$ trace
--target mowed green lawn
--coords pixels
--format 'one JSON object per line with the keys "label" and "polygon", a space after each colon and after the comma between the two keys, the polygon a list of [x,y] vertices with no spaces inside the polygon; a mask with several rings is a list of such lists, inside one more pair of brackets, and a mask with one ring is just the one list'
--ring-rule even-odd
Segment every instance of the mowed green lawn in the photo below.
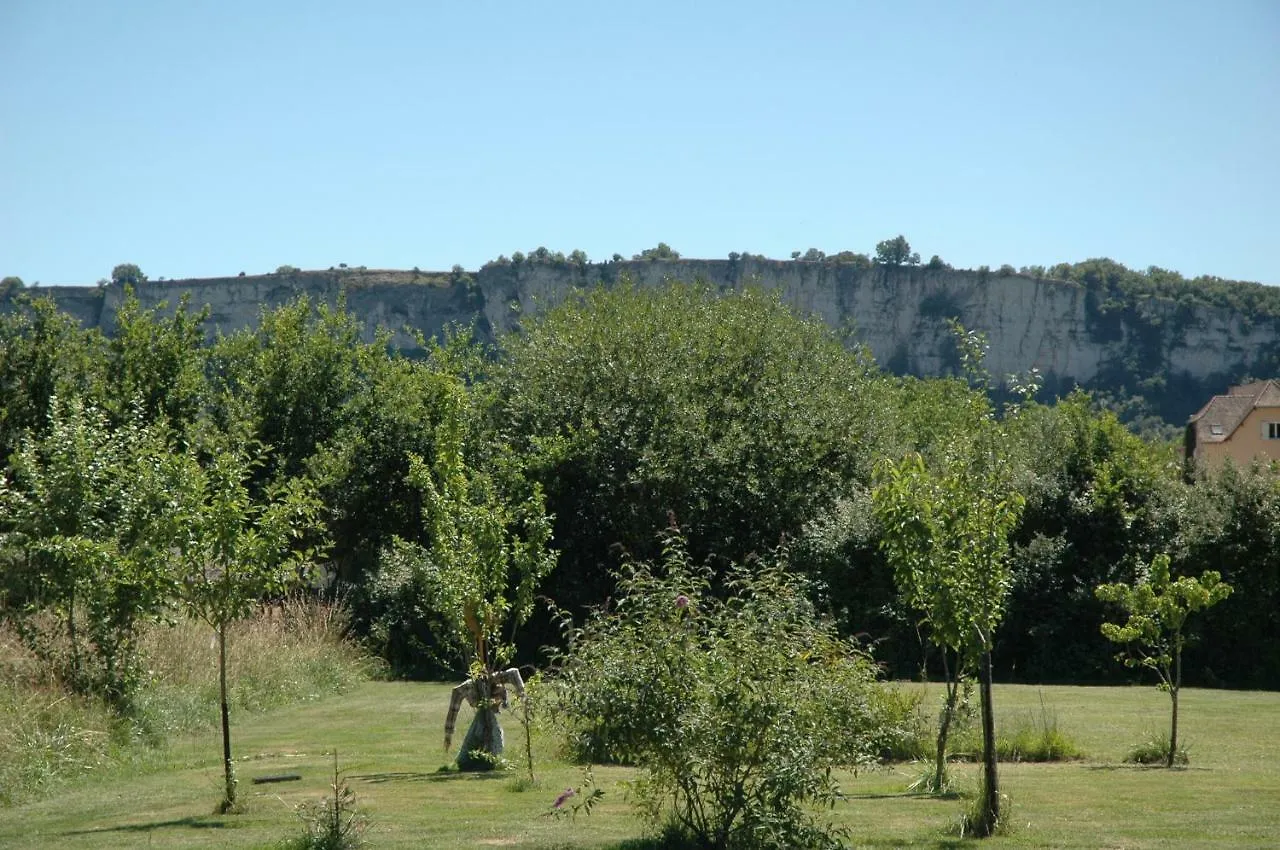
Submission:
{"label": "mowed green lawn", "polygon": [[[554,760],[553,742],[535,736],[538,787],[520,791],[517,771],[479,776],[437,772],[448,760],[441,743],[448,694],[446,685],[373,682],[345,695],[265,714],[234,717],[233,735],[246,814],[211,815],[220,793],[220,739],[215,732],[177,742],[160,762],[145,770],[92,777],[45,800],[0,811],[0,848],[267,848],[301,830],[294,807],[328,792],[333,751],[370,824],[365,838],[371,848],[608,848],[644,833],[619,784],[634,773],[624,768],[595,768],[595,777],[607,796],[591,815],[572,822],[543,816],[560,790],[580,783],[581,768]],[[1086,760],[1057,764],[1003,764],[1001,781],[1012,802],[1013,833],[983,842],[987,846],[1123,848],[1280,847],[1280,693],[1184,690],[1182,730],[1191,754],[1190,768],[1170,771],[1122,764],[1127,748],[1168,723],[1168,697],[1154,689],[1006,686],[996,687],[997,713],[1006,724],[1047,711],[1087,754]],[[841,777],[846,797],[830,815],[850,830],[852,847],[951,847],[963,842],[949,833],[965,801],[911,796],[904,789],[921,772],[918,766],[900,765]],[[506,720],[508,753],[514,760],[523,749],[523,733],[513,714]],[[300,773],[302,781],[253,786],[253,776]],[[963,783],[976,784],[976,766],[956,766]]]}

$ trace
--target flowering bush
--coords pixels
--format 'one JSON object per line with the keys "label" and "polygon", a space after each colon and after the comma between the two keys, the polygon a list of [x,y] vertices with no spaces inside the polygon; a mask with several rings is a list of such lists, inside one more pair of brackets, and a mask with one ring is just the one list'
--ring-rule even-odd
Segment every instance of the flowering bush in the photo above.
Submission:
{"label": "flowering bush", "polygon": [[590,760],[632,762],[645,770],[634,786],[635,798],[656,827],[707,848],[827,847],[838,844],[832,829],[812,819],[812,805],[831,805],[839,793],[830,769],[872,760],[878,744],[879,694],[875,669],[868,656],[817,620],[801,586],[780,560],[730,567],[717,581],[708,568],[691,565],[677,530],[666,533],[662,565],[627,564],[618,576],[621,598],[613,608],[596,612],[581,628],[567,628],[567,647],[554,678],[557,710],[574,752]]}

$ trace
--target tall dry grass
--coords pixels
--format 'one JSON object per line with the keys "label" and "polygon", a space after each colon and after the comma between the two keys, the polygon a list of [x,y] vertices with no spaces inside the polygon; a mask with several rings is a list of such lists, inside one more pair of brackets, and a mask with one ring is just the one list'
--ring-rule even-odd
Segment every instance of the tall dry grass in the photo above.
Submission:
{"label": "tall dry grass", "polygon": [[[115,716],[99,701],[70,693],[10,630],[0,627],[0,806],[39,795],[77,775],[125,763],[140,764],[176,734],[212,727],[217,723],[218,685],[217,651],[212,628],[200,622],[182,618],[172,625],[153,625],[146,630],[139,645],[148,675],[128,717]],[[228,691],[235,710],[254,711],[338,693],[378,672],[378,666],[348,636],[348,621],[344,606],[300,597],[262,608],[254,616],[233,625],[228,634]]]}

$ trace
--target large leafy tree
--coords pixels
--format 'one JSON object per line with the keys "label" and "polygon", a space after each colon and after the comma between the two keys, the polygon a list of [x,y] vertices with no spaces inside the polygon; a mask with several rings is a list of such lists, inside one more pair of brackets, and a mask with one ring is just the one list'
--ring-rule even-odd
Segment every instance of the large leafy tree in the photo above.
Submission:
{"label": "large leafy tree", "polygon": [[[130,420],[113,427],[105,411],[74,398],[64,401],[55,396],[50,399],[49,426],[43,435],[30,435],[14,455],[10,482],[0,486],[0,530],[12,561],[4,575],[4,589],[21,634],[39,652],[51,646],[42,633],[42,615],[50,615],[65,636],[70,658],[64,675],[73,687],[102,694],[116,709],[127,710],[140,678],[136,657],[138,626],[161,616],[174,590],[171,551],[178,527],[170,496],[183,482],[165,429],[144,425],[136,412]],[[57,656],[46,659],[58,666]]]}
{"label": "large leafy tree", "polygon": [[348,404],[366,385],[372,362],[386,359],[385,343],[362,343],[360,326],[343,304],[315,306],[304,296],[287,305],[262,314],[257,328],[219,339],[209,357],[215,396],[213,403],[214,418],[225,431],[240,429],[242,434],[270,448],[270,460],[255,473],[255,487],[269,480],[298,477],[307,471],[307,463],[320,445],[333,438],[349,420]]}
{"label": "large leafy tree", "polygon": [[544,486],[562,556],[549,593],[565,606],[603,600],[609,589],[607,564],[618,562],[618,546],[639,557],[656,554],[655,532],[667,526],[669,511],[678,518],[693,556],[741,560],[772,548],[796,532],[851,481],[869,481],[873,438],[883,421],[874,366],[860,349],[849,349],[824,325],[796,317],[773,295],[752,290],[723,294],[705,286],[673,283],[651,291],[624,286],[588,291],[538,318],[502,342],[506,359],[496,373],[496,428],[528,461],[531,475]]}
{"label": "large leafy tree", "polygon": [[[528,484],[525,492],[508,499],[491,475],[467,465],[465,438],[468,402],[466,389],[458,382],[444,399],[444,414],[436,429],[434,455],[430,461],[415,455],[410,457],[409,481],[423,492],[423,512],[431,542],[424,554],[430,562],[434,601],[443,617],[462,642],[473,674],[490,675],[511,661],[514,651],[511,634],[532,613],[535,592],[556,564],[555,553],[550,550],[551,522],[544,509],[541,488],[536,483]],[[508,482],[519,476],[507,474]]]}
{"label": "large leafy tree", "polygon": [[1028,503],[1014,535],[1014,584],[1010,601],[1010,615],[1001,635],[1003,671],[1030,679],[1056,681],[1102,680],[1113,674],[1106,662],[1107,642],[1097,630],[1083,625],[1103,619],[1103,603],[1093,595],[1096,585],[1133,579],[1133,564],[1150,559],[1184,535],[1181,529],[1195,512],[1186,510],[1186,495],[1175,456],[1164,446],[1148,443],[1126,430],[1113,414],[1097,409],[1089,397],[1079,392],[1053,406],[1029,405],[1005,423],[1004,452],[1017,472],[1017,484]]}
{"label": "large leafy tree", "polygon": [[121,263],[113,267],[111,274],[111,283],[118,285],[137,285],[147,281],[147,275],[143,273],[139,266],[133,263]]}
{"label": "large leafy tree", "polygon": [[903,235],[881,241],[876,246],[876,262],[887,266],[918,265],[920,261],[920,255],[912,251],[909,243]]}
{"label": "large leafy tree", "polygon": [[208,307],[193,312],[185,295],[169,316],[165,315],[168,305],[164,302],[143,310],[130,285],[115,317],[115,324],[107,348],[104,401],[117,410],[139,409],[148,421],[164,419],[175,429],[182,430],[194,424],[205,408],[207,383],[205,374],[204,323],[208,315]]}
{"label": "large leafy tree", "polygon": [[48,297],[33,299],[22,296],[13,312],[0,313],[0,461],[7,459],[27,432],[41,433],[48,427],[50,399],[56,395],[68,400],[74,397],[98,398],[103,376],[105,341],[97,331],[85,332],[72,317],[59,311],[54,301]]}
{"label": "large leafy tree", "polygon": [[1199,641],[1187,646],[1186,671],[1207,684],[1226,682],[1239,687],[1280,688],[1280,467],[1258,465],[1245,469],[1227,465],[1189,487],[1183,533],[1186,546],[1174,562],[1174,572],[1191,574],[1211,566],[1236,590],[1231,596],[1199,617]]}

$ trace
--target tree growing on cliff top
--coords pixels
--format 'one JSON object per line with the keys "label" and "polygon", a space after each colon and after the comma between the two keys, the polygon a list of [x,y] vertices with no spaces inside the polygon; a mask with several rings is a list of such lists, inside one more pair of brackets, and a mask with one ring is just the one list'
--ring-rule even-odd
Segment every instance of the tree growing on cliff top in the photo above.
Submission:
{"label": "tree growing on cliff top", "polygon": [[876,262],[883,265],[891,266],[912,265],[920,265],[920,254],[912,252],[909,243],[902,234],[894,238],[881,241],[876,246]]}
{"label": "tree growing on cliff top", "polygon": [[117,265],[112,269],[111,276],[111,283],[118,285],[136,285],[148,280],[147,276],[144,274],[138,265],[131,263],[122,263]]}
{"label": "tree growing on cliff top", "polygon": [[660,242],[656,247],[647,249],[633,256],[633,260],[673,260],[680,259],[680,253],[671,248],[666,242]]}

